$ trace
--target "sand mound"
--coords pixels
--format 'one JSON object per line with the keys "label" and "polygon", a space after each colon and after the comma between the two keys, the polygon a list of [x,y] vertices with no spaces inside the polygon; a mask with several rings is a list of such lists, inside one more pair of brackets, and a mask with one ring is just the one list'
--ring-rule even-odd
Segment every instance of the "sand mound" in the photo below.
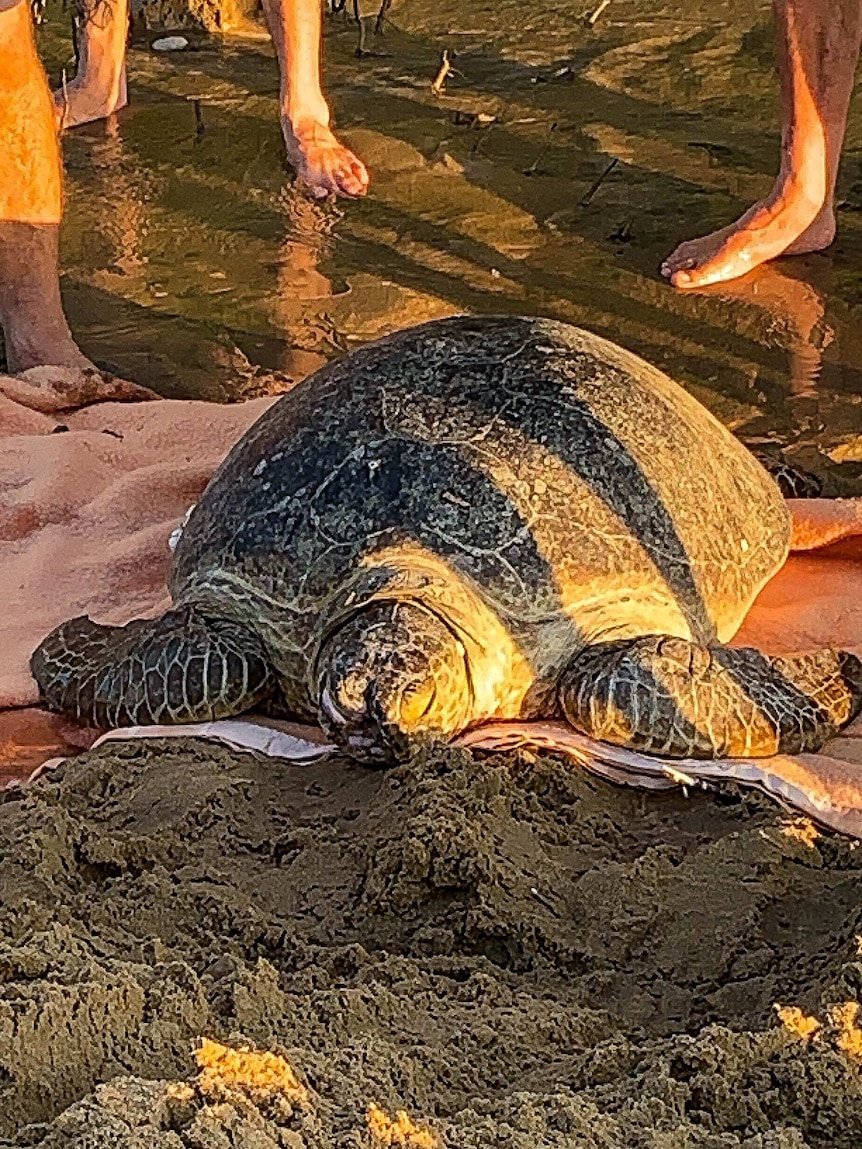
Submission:
{"label": "sand mound", "polygon": [[[335,761],[300,768],[197,743],[109,743],[29,787],[4,794],[0,813],[0,1145],[174,1149],[407,1145],[685,1149],[856,1149],[862,1138],[862,1076],[853,1049],[853,1004],[862,989],[859,890],[862,850],[783,817],[766,798],[724,791],[721,796],[643,795],[610,787],[549,757],[436,754],[386,774]],[[195,1062],[202,1038],[270,1055],[245,1076],[232,1054]]]}

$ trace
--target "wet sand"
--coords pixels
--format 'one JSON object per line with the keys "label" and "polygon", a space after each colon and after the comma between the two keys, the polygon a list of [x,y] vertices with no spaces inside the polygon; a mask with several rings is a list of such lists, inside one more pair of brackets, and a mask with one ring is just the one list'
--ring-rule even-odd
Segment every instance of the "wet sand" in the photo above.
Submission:
{"label": "wet sand", "polygon": [[[601,783],[548,756],[474,757],[455,751],[382,774],[337,761],[301,769],[194,743],[107,746],[0,800],[0,1146],[246,1149],[384,1145],[367,1124],[369,1104],[400,1110],[450,1149],[856,1149],[862,1137],[862,1038],[851,1017],[862,990],[862,850],[783,816],[770,801],[748,794],[640,795]],[[541,312],[592,327],[656,361],[746,439],[773,439],[824,476],[829,493],[859,492],[862,243],[855,182],[862,118],[855,116],[842,181],[840,240],[829,254],[784,263],[736,287],[681,298],[657,280],[656,267],[678,239],[727,222],[769,183],[778,143],[766,5],[750,3],[667,5],[615,0],[592,31],[570,4],[411,2],[393,8],[380,58],[354,59],[355,27],[329,22],[327,81],[343,133],[373,167],[374,191],[361,205],[314,205],[294,193],[282,172],[274,64],[265,44],[212,46],[165,60],[138,47],[131,58],[134,104],[113,129],[89,128],[68,139],[69,209],[64,255],[66,303],[86,351],[164,393],[226,400],[273,387],[273,370],[297,378],[316,363],[401,324],[460,310]],[[234,1093],[216,1101],[198,1087],[192,1049],[202,1036],[283,1053],[310,1092],[301,1106]],[[456,48],[459,72],[439,99],[429,92],[442,47]],[[821,1025],[809,1038],[780,1021],[775,1005],[797,1007]],[[52,25],[42,37],[55,66],[66,51]],[[195,133],[194,99],[206,130]]]}
{"label": "wet sand", "polygon": [[[296,768],[204,746],[124,745],[91,753],[0,804],[0,925],[3,983],[0,993],[0,1144],[49,1147],[375,1146],[365,1124],[369,1104],[405,1111],[443,1145],[679,1149],[855,1149],[862,1137],[862,1075],[828,1021],[828,1006],[858,999],[861,851],[839,838],[811,836],[759,796],[644,796],[601,784],[551,758],[432,756],[386,774],[337,762]],[[192,1090],[180,1106],[175,1082],[195,1079],[191,1047],[203,1035],[236,1046],[247,1043],[285,1055],[310,1093],[309,1104],[286,1113],[246,1099],[210,1105]],[[774,1004],[797,1006],[826,1025],[808,1042],[778,1022]]]}

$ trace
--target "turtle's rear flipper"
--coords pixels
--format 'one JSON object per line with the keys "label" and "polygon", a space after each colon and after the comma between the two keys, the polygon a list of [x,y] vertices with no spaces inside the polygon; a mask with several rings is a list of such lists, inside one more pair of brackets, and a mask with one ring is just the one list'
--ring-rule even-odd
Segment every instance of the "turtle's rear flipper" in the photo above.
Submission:
{"label": "turtle's rear flipper", "polygon": [[31,669],[47,707],[90,725],[108,729],[126,725],[174,724],[210,720],[243,712],[272,695],[277,684],[262,643],[252,631],[231,620],[203,615],[193,605],[174,609],[155,620],[137,620],[124,627],[100,626],[83,616],[65,622],[44,639],[31,658]]}
{"label": "turtle's rear flipper", "polygon": [[808,499],[821,497],[823,484],[816,474],[789,463],[780,452],[763,448],[750,448],[750,451],[776,482],[784,498]]}
{"label": "turtle's rear flipper", "polygon": [[599,740],[655,754],[690,758],[763,757],[773,754],[815,751],[858,713],[862,702],[862,663],[853,655],[826,649],[809,654],[771,659],[755,650],[699,646],[677,637],[655,636],[597,644],[584,650],[560,679],[560,704],[567,719],[577,730]]}

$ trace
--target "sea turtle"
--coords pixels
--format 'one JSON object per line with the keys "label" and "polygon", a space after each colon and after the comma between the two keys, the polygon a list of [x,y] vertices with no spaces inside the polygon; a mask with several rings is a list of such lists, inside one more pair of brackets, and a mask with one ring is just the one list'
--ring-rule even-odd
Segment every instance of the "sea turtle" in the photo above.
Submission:
{"label": "sea turtle", "polygon": [[862,664],[851,654],[826,650],[781,659],[727,646],[757,594],[788,555],[791,517],[774,481],[748,451],[690,395],[647,362],[595,335],[549,319],[459,316],[400,331],[319,370],[270,407],[227,456],[194,509],[177,546],[170,583],[175,606],[159,619],[112,629],[81,616],[55,629],[33,654],[32,670],[48,706],[100,727],[209,720],[266,705],[320,724],[346,752],[370,762],[398,762],[419,740],[450,737],[486,720],[564,716],[578,731],[612,743],[669,756],[755,756],[815,749],[856,713],[862,701]]}

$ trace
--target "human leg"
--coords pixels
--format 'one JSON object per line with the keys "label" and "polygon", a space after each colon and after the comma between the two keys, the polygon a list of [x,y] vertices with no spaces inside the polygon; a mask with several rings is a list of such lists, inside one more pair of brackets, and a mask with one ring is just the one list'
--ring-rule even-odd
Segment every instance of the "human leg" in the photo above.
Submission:
{"label": "human leg", "polygon": [[8,369],[18,371],[42,364],[82,367],[92,366],[73,342],[63,311],[59,288],[57,260],[59,226],[62,214],[61,166],[49,88],[36,52],[28,0],[0,0],[0,324],[4,333]]}
{"label": "human leg", "polygon": [[741,276],[757,265],[784,254],[800,254],[825,248],[835,235],[834,194],[850,96],[862,38],[862,2],[858,0],[773,0],[782,108],[781,167],[771,194],[744,213],[736,222],[710,235],[682,243],[663,264],[662,272],[677,288],[693,288]]}
{"label": "human leg", "polygon": [[125,61],[129,15],[128,0],[77,0],[76,17],[78,28],[78,70],[75,78],[54,94],[58,120],[62,128],[71,128],[106,117],[127,104],[127,91]]}
{"label": "human leg", "polygon": [[330,112],[322,91],[320,72],[321,0],[263,0],[263,8],[278,56],[281,72],[281,121],[289,159],[302,179],[317,197],[333,193],[349,196],[363,195],[367,189],[368,175],[362,162],[348,149],[343,146],[330,129]]}

